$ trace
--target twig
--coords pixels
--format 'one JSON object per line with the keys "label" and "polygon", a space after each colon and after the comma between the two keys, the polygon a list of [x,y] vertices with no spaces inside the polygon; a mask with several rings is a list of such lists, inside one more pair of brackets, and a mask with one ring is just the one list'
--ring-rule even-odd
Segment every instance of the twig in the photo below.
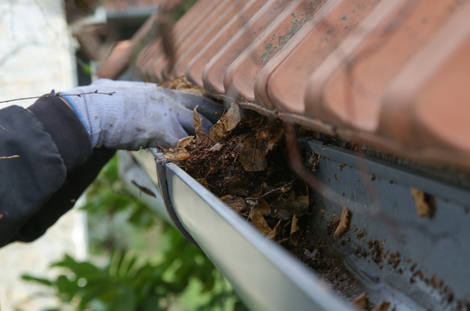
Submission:
{"label": "twig", "polygon": [[[293,184],[297,179],[297,176],[294,180],[280,187],[273,189],[269,191],[257,198],[249,197],[245,198],[245,201],[250,200],[254,200],[252,201],[258,200],[274,192],[282,190],[285,187],[287,187]],[[254,209],[256,205],[249,204],[250,206],[250,211],[247,217],[247,222],[250,219]]]}
{"label": "twig", "polygon": [[15,159],[21,157],[18,155],[15,155],[11,156],[6,156],[0,157],[0,160],[2,160]]}
{"label": "twig", "polygon": [[117,92],[109,92],[111,93],[103,92],[98,92],[98,90],[93,91],[95,92],[89,92],[77,94],[61,94],[61,92],[54,94],[49,94],[38,96],[27,97],[19,98],[8,100],[0,101],[0,104],[23,100],[33,99],[45,97],[53,97],[58,96],[56,97],[71,96],[76,96],[80,97],[83,95],[89,95],[93,94],[104,95],[112,96]]}
{"label": "twig", "polygon": [[215,141],[211,138],[210,137],[210,136],[205,133],[201,131],[196,131],[196,135],[197,133],[202,134],[206,136],[213,142]]}
{"label": "twig", "polygon": [[296,177],[294,180],[280,187],[273,189],[269,191],[257,198],[249,197],[245,198],[245,200],[258,200],[274,192],[276,192],[282,190],[282,189],[291,185],[298,179]]}
{"label": "twig", "polygon": [[158,142],[155,141],[156,145],[162,150],[166,152],[170,151],[168,150],[170,149],[167,149],[159,145]]}
{"label": "twig", "polygon": [[251,205],[250,206],[250,211],[247,217],[246,221],[249,222],[250,219],[253,212],[255,206]]}
{"label": "twig", "polygon": [[6,132],[7,132],[9,131],[0,124],[0,128],[4,130]]}
{"label": "twig", "polygon": [[[208,176],[213,169],[213,167],[211,167],[211,168],[208,172],[205,177],[206,180]],[[215,187],[214,186],[214,188],[215,188]]]}

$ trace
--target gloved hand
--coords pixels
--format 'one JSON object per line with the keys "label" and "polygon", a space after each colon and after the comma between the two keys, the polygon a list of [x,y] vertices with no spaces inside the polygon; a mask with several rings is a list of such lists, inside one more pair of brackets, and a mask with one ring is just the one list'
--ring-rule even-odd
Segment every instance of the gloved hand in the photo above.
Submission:
{"label": "gloved hand", "polygon": [[[208,99],[194,94],[182,92],[161,88],[152,83],[117,81],[106,79],[101,79],[88,86],[75,88],[66,92],[62,92],[64,98],[75,112],[87,131],[93,148],[102,146],[113,149],[121,149],[136,150],[140,148],[155,147],[157,142],[163,147],[174,147],[181,138],[194,134],[193,117],[193,108],[198,106],[197,111],[202,117],[202,123],[204,132],[208,133],[210,128],[222,115],[223,107]],[[66,94],[82,94],[96,91],[103,93],[109,93],[116,92],[112,95],[88,94],[79,96],[66,96]]]}

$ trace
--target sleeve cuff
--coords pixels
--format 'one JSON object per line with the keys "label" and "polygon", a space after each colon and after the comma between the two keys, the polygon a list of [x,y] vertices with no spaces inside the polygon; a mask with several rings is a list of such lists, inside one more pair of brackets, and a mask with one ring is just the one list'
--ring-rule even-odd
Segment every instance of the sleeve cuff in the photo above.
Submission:
{"label": "sleeve cuff", "polygon": [[59,97],[43,97],[39,99],[27,109],[32,112],[37,119],[42,123],[45,131],[49,134],[56,145],[68,171],[82,164],[91,156],[92,150],[89,136],[85,128],[73,110]]}

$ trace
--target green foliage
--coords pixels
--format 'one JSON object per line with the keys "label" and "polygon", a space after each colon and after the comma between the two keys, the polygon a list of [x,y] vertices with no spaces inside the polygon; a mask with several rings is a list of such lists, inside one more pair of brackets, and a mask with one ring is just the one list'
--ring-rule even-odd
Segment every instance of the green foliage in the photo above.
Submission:
{"label": "green foliage", "polygon": [[91,76],[92,74],[92,68],[91,64],[87,63],[80,66],[80,67],[83,72],[87,75]]}
{"label": "green foliage", "polygon": [[[95,182],[91,185],[87,195],[88,203],[82,208],[88,212],[89,218],[95,225],[90,227],[90,236],[93,236],[94,226],[106,225],[116,219],[121,219],[125,226],[131,227],[133,238],[129,239],[127,230],[121,237],[128,237],[125,243],[115,243],[119,235],[116,231],[122,230],[122,226],[110,227],[113,234],[91,239],[90,244],[101,257],[106,256],[106,264],[99,266],[91,261],[79,262],[67,255],[60,261],[50,267],[63,273],[53,279],[47,279],[24,275],[23,280],[40,284],[48,288],[60,302],[60,308],[47,310],[106,311],[128,311],[175,310],[175,306],[184,304],[183,297],[188,295],[191,286],[193,295],[202,298],[182,310],[245,310],[231,288],[202,251],[191,244],[173,227],[162,222],[154,212],[129,194],[118,177],[116,156],[104,168]],[[160,239],[158,251],[147,256],[141,251],[132,247],[133,242],[153,231],[155,227],[160,228]]]}
{"label": "green foliage", "polygon": [[[88,215],[90,252],[94,254],[101,254],[103,250],[122,249],[131,247],[130,244],[138,243],[141,239],[140,236],[145,235],[145,230],[155,228],[161,221],[153,210],[143,203],[133,197],[127,189],[123,181],[118,178],[118,166],[117,157],[114,157],[102,170],[99,176],[88,190],[87,195],[87,204],[81,208],[86,211]],[[128,239],[131,237],[137,235],[137,241]]]}
{"label": "green foliage", "polygon": [[132,225],[148,228],[154,225],[158,218],[154,211],[140,201],[132,197],[125,187],[123,181],[119,179],[117,157],[113,157],[100,173],[100,175],[89,189],[87,193],[87,204],[81,208],[89,213],[87,214],[97,217],[112,217],[117,213],[124,213],[127,217],[126,221]]}

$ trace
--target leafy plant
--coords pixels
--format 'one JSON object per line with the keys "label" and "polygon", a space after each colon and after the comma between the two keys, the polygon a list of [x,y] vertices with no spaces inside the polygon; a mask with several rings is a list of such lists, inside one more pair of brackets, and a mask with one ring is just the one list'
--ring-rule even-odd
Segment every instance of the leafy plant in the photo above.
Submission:
{"label": "leafy plant", "polygon": [[80,65],[80,67],[83,72],[84,73],[89,76],[93,75],[92,74],[92,68],[91,64],[87,63],[86,63],[82,65]]}
{"label": "leafy plant", "polygon": [[[89,218],[95,225],[90,227],[90,236],[93,236],[94,227],[98,224],[112,223],[113,219],[121,219],[125,226],[130,227],[133,236],[130,240],[127,234],[121,234],[125,241],[121,243],[116,243],[122,226],[111,227],[110,235],[104,234],[100,239],[96,237],[90,240],[90,245],[100,257],[107,256],[106,264],[100,266],[91,261],[79,262],[67,255],[60,261],[52,264],[51,268],[59,270],[63,273],[53,279],[40,278],[24,274],[23,280],[38,283],[48,287],[50,292],[60,301],[60,307],[46,311],[66,310],[89,311],[94,310],[133,311],[168,310],[178,304],[191,287],[194,294],[201,298],[185,309],[198,310],[246,310],[229,285],[201,250],[189,243],[176,229],[160,220],[154,211],[130,195],[125,188],[117,173],[117,161],[115,156],[104,168],[95,182],[91,185],[87,195],[88,203],[82,208],[89,212]],[[132,247],[135,240],[141,238],[155,227],[161,228],[158,252],[146,256],[143,251]]]}

